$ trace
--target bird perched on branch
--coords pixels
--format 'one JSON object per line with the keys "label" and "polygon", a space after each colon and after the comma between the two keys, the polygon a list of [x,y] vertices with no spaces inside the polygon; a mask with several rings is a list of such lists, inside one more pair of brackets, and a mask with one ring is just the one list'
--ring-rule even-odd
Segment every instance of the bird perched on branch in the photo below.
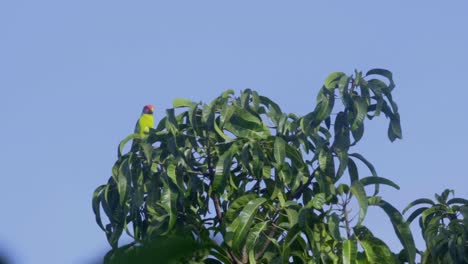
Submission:
{"label": "bird perched on branch", "polygon": [[[142,111],[141,115],[136,124],[135,127],[134,133],[139,135],[139,136],[143,138],[143,137],[147,136],[151,128],[154,128],[154,115],[153,117],[154,110],[154,106],[150,104],[146,105],[145,105]],[[134,150],[139,140],[134,139],[132,146],[132,150]]]}

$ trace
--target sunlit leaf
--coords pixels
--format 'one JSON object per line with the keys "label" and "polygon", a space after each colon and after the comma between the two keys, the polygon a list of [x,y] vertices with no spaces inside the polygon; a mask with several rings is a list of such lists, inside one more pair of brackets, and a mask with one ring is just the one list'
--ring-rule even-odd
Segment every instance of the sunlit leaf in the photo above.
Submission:
{"label": "sunlit leaf", "polygon": [[173,107],[176,108],[185,107],[189,107],[193,105],[194,103],[191,101],[187,99],[183,98],[177,98],[173,100]]}
{"label": "sunlit leaf", "polygon": [[326,79],[324,84],[327,89],[331,89],[335,88],[340,80],[345,74],[342,72],[333,72],[335,73],[331,73]]}
{"label": "sunlit leaf", "polygon": [[267,200],[264,198],[256,198],[256,199],[249,201],[240,213],[238,217],[234,220],[233,224],[236,223],[238,227],[234,231],[233,240],[232,244],[233,248],[239,248],[241,244],[244,240],[247,234],[249,229],[251,228],[252,222],[259,206],[261,206]]}
{"label": "sunlit leaf", "polygon": [[364,219],[367,213],[368,203],[367,196],[364,187],[360,181],[354,181],[351,186],[350,188],[351,192],[356,198],[358,202],[360,208],[359,209],[359,217],[357,225],[360,225]]}
{"label": "sunlit leaf", "polygon": [[343,264],[354,264],[356,263],[357,255],[357,244],[355,240],[351,239],[347,240],[343,243],[343,251],[342,258]]}

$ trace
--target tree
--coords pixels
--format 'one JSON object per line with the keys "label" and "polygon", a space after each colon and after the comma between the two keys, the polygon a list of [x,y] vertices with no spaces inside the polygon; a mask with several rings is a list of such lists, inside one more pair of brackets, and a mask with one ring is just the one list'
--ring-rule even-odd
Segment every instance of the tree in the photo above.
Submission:
{"label": "tree", "polygon": [[423,252],[421,252],[423,264],[430,263],[468,263],[468,200],[461,198],[453,198],[448,200],[450,193],[454,194],[453,190],[446,189],[440,195],[436,194],[435,199],[437,203],[427,198],[421,198],[414,201],[407,206],[403,211],[404,213],[417,205],[427,205],[417,208],[408,218],[408,222],[412,222],[415,218],[419,217],[419,224],[427,249]]}
{"label": "tree", "polygon": [[[122,255],[131,256],[144,255],[155,241],[177,241],[181,236],[192,244],[188,245],[190,255],[172,256],[185,263],[414,263],[417,252],[409,225],[400,212],[378,194],[381,184],[398,189],[398,184],[379,176],[373,165],[362,155],[351,150],[363,138],[365,121],[384,114],[389,120],[388,138],[392,141],[402,137],[398,108],[391,95],[395,86],[390,70],[372,69],[364,75],[356,70],[351,76],[338,71],[329,75],[317,96],[317,102],[313,111],[303,116],[284,113],[278,105],[268,98],[248,89],[235,96],[232,90],[227,90],[209,104],[197,103],[184,99],[174,99],[173,108],[166,110],[166,115],[145,139],[133,134],[122,141],[118,148],[118,157],[107,184],[98,187],[93,194],[93,207],[97,224],[104,231],[112,249],[105,258],[106,263],[118,263]],[[403,247],[400,253],[393,253],[387,245],[362,224],[369,206],[378,206],[386,212]],[[118,241],[124,231],[135,240],[129,244],[119,248]],[[139,138],[139,147],[123,154],[126,142]],[[369,170],[372,176],[362,178],[362,168]],[[108,224],[102,223],[101,210],[108,217]]]}

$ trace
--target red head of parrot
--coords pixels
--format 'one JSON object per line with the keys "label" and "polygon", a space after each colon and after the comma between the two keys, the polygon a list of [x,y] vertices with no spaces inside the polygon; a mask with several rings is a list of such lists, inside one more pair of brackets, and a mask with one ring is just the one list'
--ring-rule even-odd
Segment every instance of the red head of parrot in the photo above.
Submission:
{"label": "red head of parrot", "polygon": [[148,114],[153,114],[154,110],[154,106],[150,104],[146,105],[145,105],[143,109],[143,113]]}

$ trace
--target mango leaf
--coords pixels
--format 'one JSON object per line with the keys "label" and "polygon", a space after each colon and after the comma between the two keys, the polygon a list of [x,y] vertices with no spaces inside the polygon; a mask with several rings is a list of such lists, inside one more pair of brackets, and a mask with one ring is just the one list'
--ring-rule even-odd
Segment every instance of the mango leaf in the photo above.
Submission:
{"label": "mango leaf", "polygon": [[359,217],[357,225],[360,225],[364,219],[366,215],[368,207],[368,201],[366,193],[364,187],[360,181],[354,181],[352,184],[350,189],[352,194],[355,196],[358,202],[360,208],[359,209]]}
{"label": "mango leaf", "polygon": [[419,198],[421,199],[417,199],[412,202],[405,207],[402,213],[405,214],[405,212],[409,210],[410,208],[420,204],[428,204],[432,206],[436,205],[435,204],[432,200],[425,198]]}
{"label": "mango leaf", "polygon": [[123,149],[125,145],[128,141],[137,139],[141,139],[140,135],[136,133],[128,135],[125,139],[120,142],[118,149],[118,157],[119,159],[122,155]]}
{"label": "mango leaf", "polygon": [[407,220],[408,223],[410,223],[423,212],[427,209],[429,209],[429,207],[422,207],[417,209],[411,213]]}
{"label": "mango leaf", "polygon": [[364,133],[364,123],[361,123],[356,129],[351,131],[354,139],[354,142],[350,145],[354,145],[359,141],[360,141]]}
{"label": "mango leaf", "polygon": [[447,201],[447,205],[456,204],[461,204],[468,205],[468,201],[467,199],[459,198],[453,198]]}
{"label": "mango leaf", "polygon": [[268,224],[268,221],[265,221],[255,224],[253,227],[250,231],[247,237],[246,244],[248,250],[252,250],[253,251],[259,237],[262,231],[263,232],[265,230]]}
{"label": "mango leaf", "polygon": [[408,255],[409,263],[414,264],[415,262],[416,251],[416,247],[414,241],[408,222],[406,222],[400,212],[387,202],[382,200],[378,206],[382,208],[386,213],[389,217],[393,226],[395,232],[397,236],[402,244]]}
{"label": "mango leaf", "polygon": [[367,72],[366,75],[366,76],[373,75],[380,75],[386,77],[389,81],[390,83],[389,88],[390,92],[395,86],[393,79],[392,73],[390,71],[383,69],[375,68],[377,69],[372,69]]}
{"label": "mango leaf", "polygon": [[340,241],[341,240],[340,229],[340,218],[336,213],[332,213],[328,219],[328,228],[331,235],[336,241]]}
{"label": "mango leaf", "polygon": [[183,98],[177,98],[173,100],[173,107],[176,108],[185,107],[189,107],[195,104],[195,103],[190,100]]}
{"label": "mango leaf", "polygon": [[229,206],[225,216],[228,222],[232,222],[237,216],[240,209],[244,208],[246,204],[250,201],[255,199],[258,198],[258,195],[254,193],[248,193],[238,198],[232,202]]}
{"label": "mango leaf", "polygon": [[107,186],[105,185],[99,185],[101,186],[97,187],[93,194],[92,205],[93,211],[95,215],[96,222],[101,229],[105,232],[106,231],[102,223],[100,213],[100,207],[101,193],[104,189]]}
{"label": "mango leaf", "polygon": [[368,161],[361,155],[357,153],[351,153],[353,154],[349,154],[349,156],[354,157],[358,159],[364,163],[368,168],[374,177],[378,177],[377,173],[373,165]]}
{"label": "mango leaf", "polygon": [[217,163],[216,168],[214,179],[212,185],[212,190],[218,193],[222,193],[224,190],[227,183],[227,181],[230,176],[230,170],[232,162],[232,153],[229,149],[220,157]]}
{"label": "mango leaf", "polygon": [[275,161],[280,164],[281,164],[284,162],[286,154],[286,145],[287,143],[280,137],[275,137],[274,148],[274,153]]}
{"label": "mango leaf", "polygon": [[356,130],[362,125],[367,113],[367,103],[364,98],[357,96],[353,98],[354,105],[354,109],[356,110],[354,119],[351,126],[351,130],[354,131]]}
{"label": "mango leaf", "polygon": [[398,190],[401,188],[397,185],[397,184],[390,180],[382,177],[369,176],[371,177],[367,177],[360,179],[360,180],[363,186],[365,186],[373,184],[384,184],[393,187]]}
{"label": "mango leaf", "polygon": [[312,199],[306,204],[306,208],[314,208],[319,210],[322,209],[322,208],[326,201],[326,197],[325,193],[319,193],[315,195],[314,195]]}
{"label": "mango leaf", "polygon": [[226,135],[223,131],[218,125],[216,121],[213,123],[214,127],[214,128],[218,135],[222,137],[225,141],[229,141],[227,142],[233,141],[233,139]]}
{"label": "mango leaf", "polygon": [[178,126],[177,119],[176,121],[175,113],[174,109],[167,109],[166,112],[167,120],[166,118],[165,126],[167,130],[168,131],[173,135],[177,135],[178,131],[179,131]]}
{"label": "mango leaf", "polygon": [[167,231],[162,234],[166,234],[170,232],[174,226],[176,222],[177,216],[177,212],[176,203],[178,194],[170,188],[169,184],[163,182],[163,188],[160,202],[159,202],[166,212],[169,217]]}
{"label": "mango leaf", "polygon": [[402,133],[401,129],[400,118],[398,113],[395,114],[390,116],[390,122],[388,132],[389,138],[392,142],[397,138],[402,139]]}
{"label": "mango leaf", "polygon": [[382,241],[374,236],[366,227],[362,226],[358,226],[354,228],[356,236],[363,249],[369,263],[374,263],[397,264],[398,262],[396,258],[386,244]]}
{"label": "mango leaf", "polygon": [[128,184],[131,178],[131,174],[129,167],[129,158],[125,158],[122,162],[119,167],[118,173],[119,174],[115,175],[115,181],[117,184],[117,189],[119,194],[120,200],[120,204],[123,205],[125,201],[127,192]]}
{"label": "mango leaf", "polygon": [[234,220],[233,224],[236,223],[237,227],[234,232],[232,244],[233,248],[238,249],[242,245],[251,226],[254,218],[256,214],[257,210],[261,205],[267,201],[265,198],[256,198],[256,199],[249,201],[240,213],[238,217]]}
{"label": "mango leaf", "polygon": [[324,86],[328,89],[335,89],[338,84],[338,83],[343,76],[345,76],[345,73],[341,72],[336,72],[332,73],[326,78]]}
{"label": "mango leaf", "polygon": [[351,183],[353,183],[355,181],[359,180],[359,177],[358,170],[356,165],[352,159],[348,159],[348,167],[347,165],[348,171],[350,178]]}
{"label": "mango leaf", "polygon": [[333,158],[332,155],[327,149],[324,148],[320,149],[320,150],[318,158],[319,164],[320,167],[323,172],[326,172],[329,165],[332,161]]}
{"label": "mango leaf", "polygon": [[352,239],[348,239],[350,240],[346,240],[343,244],[343,251],[342,256],[343,264],[354,264],[356,263],[357,255],[357,245],[356,240]]}
{"label": "mango leaf", "polygon": [[340,164],[338,170],[336,174],[336,180],[334,181],[338,181],[338,179],[342,176],[348,165],[348,153],[344,151],[336,151],[337,155],[340,162]]}
{"label": "mango leaf", "polygon": [[255,253],[254,249],[258,239],[261,233],[262,232],[266,229],[268,222],[269,221],[265,221],[255,224],[249,233],[246,240],[246,247],[248,251],[250,264],[251,263],[256,263],[255,257]]}

